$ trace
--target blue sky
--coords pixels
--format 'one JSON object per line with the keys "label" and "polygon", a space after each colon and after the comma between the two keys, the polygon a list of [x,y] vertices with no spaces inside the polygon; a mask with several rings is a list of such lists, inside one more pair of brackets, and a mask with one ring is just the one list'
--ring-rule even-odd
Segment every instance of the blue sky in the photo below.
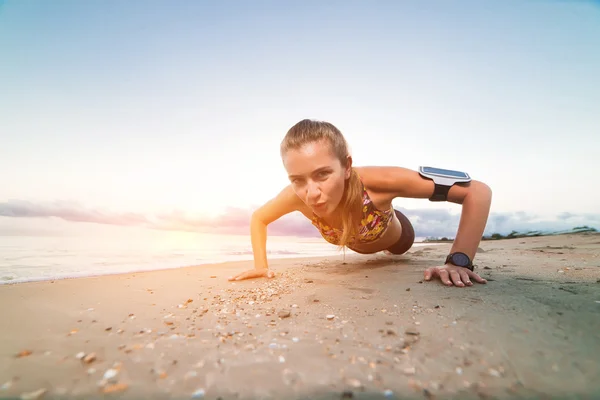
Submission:
{"label": "blue sky", "polygon": [[[288,182],[278,154],[279,143],[288,128],[302,118],[326,119],[341,128],[350,143],[356,165],[397,165],[415,169],[420,165],[460,169],[489,184],[495,193],[488,230],[549,226],[560,227],[586,223],[599,227],[597,173],[600,169],[600,77],[600,5],[590,1],[379,1],[371,3],[360,1],[211,1],[22,1],[0,1],[0,139],[0,231],[53,223],[52,216],[67,220],[133,224],[158,218],[175,230],[180,225],[214,227],[214,217],[234,208],[240,221],[246,221],[249,211],[271,198]],[[457,220],[460,206],[399,198],[394,204],[412,214],[426,231]]]}

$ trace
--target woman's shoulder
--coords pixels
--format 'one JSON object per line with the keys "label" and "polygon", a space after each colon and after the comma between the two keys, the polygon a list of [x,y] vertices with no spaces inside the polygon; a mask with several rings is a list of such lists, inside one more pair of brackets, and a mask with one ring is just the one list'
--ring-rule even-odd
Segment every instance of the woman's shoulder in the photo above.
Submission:
{"label": "woman's shoulder", "polygon": [[299,211],[299,207],[300,209],[304,203],[296,193],[293,189],[292,185],[290,184],[284,187],[277,196],[280,200],[280,201],[284,202],[289,206],[295,210],[293,211]]}
{"label": "woman's shoulder", "polygon": [[376,196],[384,202],[395,197],[422,197],[424,192],[430,191],[429,187],[416,171],[407,168],[396,166],[362,166],[355,168],[365,188],[370,196]]}
{"label": "woman's shoulder", "polygon": [[298,211],[302,214],[309,219],[312,219],[314,215],[313,215],[312,211],[296,193],[291,185],[287,185],[281,192],[280,194],[287,203],[292,211]]}
{"label": "woman's shoulder", "polygon": [[282,189],[279,193],[264,204],[255,211],[254,215],[267,224],[272,222],[285,215],[298,210],[304,214],[306,213],[305,206],[301,199],[297,196],[290,184],[289,185]]}
{"label": "woman's shoulder", "polygon": [[393,181],[397,181],[410,176],[414,174],[414,171],[406,168],[395,166],[357,166],[353,168],[358,174],[366,189],[376,190],[387,187]]}

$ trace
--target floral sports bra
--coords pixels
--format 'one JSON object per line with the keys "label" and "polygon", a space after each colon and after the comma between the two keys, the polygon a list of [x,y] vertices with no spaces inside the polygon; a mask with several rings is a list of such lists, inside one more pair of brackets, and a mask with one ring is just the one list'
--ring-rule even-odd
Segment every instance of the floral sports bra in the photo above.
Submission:
{"label": "floral sports bra", "polygon": [[[352,244],[373,242],[381,237],[385,231],[393,217],[393,207],[391,206],[388,210],[382,211],[377,209],[368,195],[367,191],[363,187],[363,216],[361,220],[361,225],[358,232],[358,238],[354,236],[350,238],[350,243]],[[338,245],[342,235],[342,230],[330,226],[322,219],[313,213],[312,223],[319,231],[324,239],[330,243]]]}

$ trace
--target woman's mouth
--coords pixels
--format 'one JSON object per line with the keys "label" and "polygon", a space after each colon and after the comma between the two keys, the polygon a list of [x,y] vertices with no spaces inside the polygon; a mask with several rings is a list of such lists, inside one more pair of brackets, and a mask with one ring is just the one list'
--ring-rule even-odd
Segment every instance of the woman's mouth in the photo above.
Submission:
{"label": "woman's mouth", "polygon": [[319,203],[314,205],[313,204],[313,209],[318,210],[324,210],[326,207],[326,203]]}

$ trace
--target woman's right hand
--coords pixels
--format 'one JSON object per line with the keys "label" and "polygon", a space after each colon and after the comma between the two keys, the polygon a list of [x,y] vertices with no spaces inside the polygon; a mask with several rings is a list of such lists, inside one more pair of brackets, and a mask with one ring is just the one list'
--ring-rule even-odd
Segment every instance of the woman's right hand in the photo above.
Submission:
{"label": "woman's right hand", "polygon": [[229,277],[228,281],[238,281],[248,279],[252,279],[264,277],[273,278],[275,275],[274,271],[267,269],[269,268],[265,268],[257,269],[255,268],[231,277]]}

